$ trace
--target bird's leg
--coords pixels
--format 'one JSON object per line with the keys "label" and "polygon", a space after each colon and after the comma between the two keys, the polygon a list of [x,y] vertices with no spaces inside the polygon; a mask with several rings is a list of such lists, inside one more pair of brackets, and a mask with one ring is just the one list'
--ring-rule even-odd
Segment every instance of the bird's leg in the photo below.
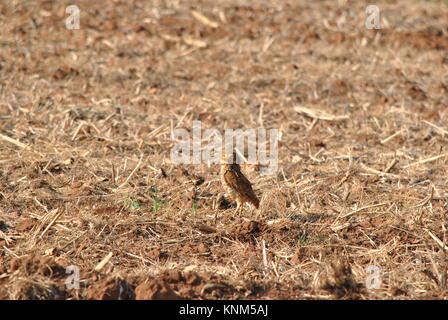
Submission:
{"label": "bird's leg", "polygon": [[240,201],[237,201],[237,206],[235,212],[236,213],[238,214],[240,211],[241,205]]}
{"label": "bird's leg", "polygon": [[237,203],[237,208],[236,213],[237,211],[238,215],[241,215],[243,211],[244,203],[243,201],[238,200]]}

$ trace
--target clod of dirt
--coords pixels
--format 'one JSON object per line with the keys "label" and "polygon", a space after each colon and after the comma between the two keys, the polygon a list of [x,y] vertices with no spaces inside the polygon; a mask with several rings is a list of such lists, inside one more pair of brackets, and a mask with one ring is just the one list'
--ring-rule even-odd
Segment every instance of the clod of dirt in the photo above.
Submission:
{"label": "clod of dirt", "polygon": [[92,300],[125,300],[133,298],[133,293],[129,285],[126,281],[114,278],[109,278],[111,279],[106,279],[90,284],[87,293],[87,299]]}
{"label": "clod of dirt", "polygon": [[27,219],[23,220],[16,225],[16,230],[19,232],[23,232],[31,230],[31,229],[37,224],[38,220],[33,218],[25,218]]}
{"label": "clod of dirt", "polygon": [[11,274],[11,284],[8,299],[52,300],[67,299],[67,292],[63,281],[66,277],[65,271],[65,267],[60,265],[53,257],[34,255],[18,258],[14,258],[10,261],[8,273]]}
{"label": "clod of dirt", "polygon": [[79,75],[79,72],[73,68],[71,67],[64,66],[59,68],[53,73],[53,75],[52,76],[54,80],[61,80],[66,79],[66,78],[71,76],[75,76]]}
{"label": "clod of dirt", "polygon": [[202,282],[202,277],[197,274],[198,273],[192,272],[187,272],[183,273],[177,270],[168,270],[161,274],[160,279],[168,283],[178,284],[181,283],[185,283],[192,286],[196,286]]}
{"label": "clod of dirt", "polygon": [[260,223],[256,221],[248,221],[250,222],[246,222],[240,225],[236,228],[235,233],[240,234],[245,234],[256,233],[260,231]]}
{"label": "clod of dirt", "polygon": [[78,189],[83,186],[83,181],[77,181],[75,182],[74,182],[69,186],[73,189]]}
{"label": "clod of dirt", "polygon": [[185,275],[186,284],[190,285],[195,286],[201,283],[202,279],[199,275],[194,272],[190,272]]}
{"label": "clod of dirt", "polygon": [[153,248],[148,252],[147,257],[153,260],[157,260],[166,257],[166,254],[162,252],[159,248]]}
{"label": "clod of dirt", "polygon": [[63,285],[57,285],[53,283],[50,284],[46,283],[26,283],[24,286],[19,288],[18,293],[15,299],[43,300],[62,300],[66,299],[67,293]]}
{"label": "clod of dirt", "polygon": [[199,253],[205,254],[203,253],[209,253],[210,249],[209,248],[206,244],[202,243],[200,243],[197,249]]}
{"label": "clod of dirt", "polygon": [[290,261],[292,264],[296,264],[302,261],[305,257],[305,249],[301,247],[300,247],[296,249],[293,255],[290,260]]}
{"label": "clod of dirt", "polygon": [[426,100],[427,99],[427,95],[426,94],[422,89],[415,85],[410,85],[412,84],[408,85],[408,89],[407,91],[410,97],[415,100],[420,101]]}
{"label": "clod of dirt", "polygon": [[350,90],[350,86],[344,81],[339,79],[337,79],[333,81],[331,85],[331,94],[334,96],[343,96],[347,95]]}
{"label": "clod of dirt", "polygon": [[401,288],[395,287],[393,287],[392,289],[391,287],[391,291],[392,295],[397,296],[406,296],[407,294],[406,290],[405,290]]}
{"label": "clod of dirt", "polygon": [[109,206],[101,206],[103,207],[96,208],[93,212],[93,214],[98,215],[112,215],[117,213],[121,210],[117,207]]}
{"label": "clod of dirt", "polygon": [[179,282],[183,280],[183,277],[181,272],[177,270],[166,270],[161,276],[163,280],[169,283],[175,283]]}
{"label": "clod of dirt", "polygon": [[51,278],[55,278],[66,277],[65,267],[56,262],[53,257],[45,256],[32,255],[25,257],[17,258],[13,258],[10,263],[9,272],[13,272],[19,270],[19,273],[25,276],[31,276],[38,275],[47,276]]}
{"label": "clod of dirt", "polygon": [[170,286],[165,283],[165,281],[158,279],[152,280],[148,279],[139,285],[135,288],[135,296],[136,300],[178,300],[183,299],[173,291]]}
{"label": "clod of dirt", "polygon": [[237,225],[233,232],[233,233],[236,238],[242,241],[249,241],[256,237],[260,234],[262,226],[263,225],[256,221],[250,221]]}
{"label": "clod of dirt", "polygon": [[201,223],[196,226],[198,230],[204,233],[216,233],[217,231],[217,229],[208,225],[204,224],[205,223]]}

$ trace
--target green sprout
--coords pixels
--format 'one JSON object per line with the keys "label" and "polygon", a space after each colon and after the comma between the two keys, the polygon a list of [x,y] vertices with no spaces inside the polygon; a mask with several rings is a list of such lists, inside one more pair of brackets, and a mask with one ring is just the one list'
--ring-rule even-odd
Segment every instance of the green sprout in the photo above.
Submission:
{"label": "green sprout", "polygon": [[157,194],[153,194],[153,205],[152,210],[154,213],[158,213],[156,212],[160,211],[162,204],[163,206],[164,200],[160,199]]}
{"label": "green sprout", "polygon": [[302,246],[306,245],[309,240],[306,232],[304,231],[298,234],[298,240],[300,245]]}
{"label": "green sprout", "polygon": [[126,209],[134,211],[142,208],[138,199],[134,197],[127,195],[123,200],[123,204]]}

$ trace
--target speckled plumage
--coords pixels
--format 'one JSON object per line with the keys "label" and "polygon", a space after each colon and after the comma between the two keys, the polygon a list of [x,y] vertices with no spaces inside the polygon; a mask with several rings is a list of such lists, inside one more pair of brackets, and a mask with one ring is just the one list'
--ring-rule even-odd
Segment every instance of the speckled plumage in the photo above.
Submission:
{"label": "speckled plumage", "polygon": [[240,166],[236,161],[236,154],[234,153],[232,157],[234,163],[228,163],[223,159],[221,166],[221,181],[226,191],[226,193],[236,200],[237,204],[236,212],[241,212],[243,208],[244,202],[249,202],[254,205],[258,210],[259,206],[259,200],[253,191],[251,182],[247,179],[241,171]]}

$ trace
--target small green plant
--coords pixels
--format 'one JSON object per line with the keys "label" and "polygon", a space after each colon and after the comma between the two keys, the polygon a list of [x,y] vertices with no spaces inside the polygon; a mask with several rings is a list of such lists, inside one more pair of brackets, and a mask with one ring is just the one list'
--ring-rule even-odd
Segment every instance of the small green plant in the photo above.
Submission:
{"label": "small green plant", "polygon": [[138,199],[128,195],[123,199],[123,204],[126,209],[134,211],[142,208]]}
{"label": "small green plant", "polygon": [[301,246],[303,246],[307,244],[309,240],[306,231],[303,231],[298,234],[298,241]]}
{"label": "small green plant", "polygon": [[160,199],[158,195],[156,193],[152,195],[153,201],[152,211],[155,213],[158,213],[156,212],[160,211],[162,204],[163,206],[164,200]]}
{"label": "small green plant", "polygon": [[192,208],[192,212],[195,213],[196,212],[198,208],[198,204],[194,201],[193,200]]}

